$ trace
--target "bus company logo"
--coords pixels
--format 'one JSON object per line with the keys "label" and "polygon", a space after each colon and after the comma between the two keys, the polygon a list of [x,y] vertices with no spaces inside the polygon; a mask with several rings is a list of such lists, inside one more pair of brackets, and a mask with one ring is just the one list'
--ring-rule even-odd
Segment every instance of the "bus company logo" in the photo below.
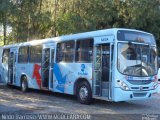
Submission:
{"label": "bus company logo", "polygon": [[81,64],[81,72],[78,72],[78,75],[89,75],[87,74],[89,73],[85,72],[86,68],[85,64]]}
{"label": "bus company logo", "polygon": [[143,90],[143,86],[138,87],[140,88],[140,92],[141,91]]}
{"label": "bus company logo", "polygon": [[85,69],[85,65],[83,63],[81,66],[81,70],[84,74]]}

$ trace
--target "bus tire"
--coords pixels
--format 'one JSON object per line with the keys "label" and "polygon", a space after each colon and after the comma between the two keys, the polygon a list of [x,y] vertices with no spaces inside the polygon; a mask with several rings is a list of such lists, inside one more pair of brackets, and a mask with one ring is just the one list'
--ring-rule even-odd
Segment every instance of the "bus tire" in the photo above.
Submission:
{"label": "bus tire", "polygon": [[92,94],[90,85],[85,81],[81,82],[80,83],[77,87],[77,97],[78,101],[82,104],[88,104],[86,105],[91,104],[92,98]]}
{"label": "bus tire", "polygon": [[27,92],[28,88],[28,85],[27,78],[28,77],[24,76],[22,78],[21,84],[21,88],[22,92]]}

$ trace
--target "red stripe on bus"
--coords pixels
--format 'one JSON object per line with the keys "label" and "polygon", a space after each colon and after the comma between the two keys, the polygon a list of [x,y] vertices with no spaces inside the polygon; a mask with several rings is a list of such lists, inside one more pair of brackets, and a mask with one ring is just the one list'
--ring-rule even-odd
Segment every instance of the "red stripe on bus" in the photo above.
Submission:
{"label": "red stripe on bus", "polygon": [[34,65],[34,69],[33,73],[32,78],[35,78],[37,82],[37,84],[39,87],[40,89],[41,87],[41,80],[42,82],[41,76],[39,72],[39,71],[41,67],[40,65],[36,64]]}

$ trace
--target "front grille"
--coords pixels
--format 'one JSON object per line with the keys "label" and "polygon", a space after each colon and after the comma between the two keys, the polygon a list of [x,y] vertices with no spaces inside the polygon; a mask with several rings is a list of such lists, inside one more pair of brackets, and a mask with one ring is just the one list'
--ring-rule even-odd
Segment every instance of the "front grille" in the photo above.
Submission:
{"label": "front grille", "polygon": [[140,87],[131,87],[132,90],[147,90],[150,88],[148,87],[143,87],[140,89]]}
{"label": "front grille", "polygon": [[148,94],[146,93],[133,93],[133,96],[136,97],[144,97]]}
{"label": "front grille", "polygon": [[151,83],[153,81],[149,80],[128,80],[128,82],[134,85],[146,85]]}
{"label": "front grille", "polygon": [[139,87],[131,87],[131,89],[138,90],[139,90]]}
{"label": "front grille", "polygon": [[143,87],[144,91],[145,90],[149,89],[149,87]]}

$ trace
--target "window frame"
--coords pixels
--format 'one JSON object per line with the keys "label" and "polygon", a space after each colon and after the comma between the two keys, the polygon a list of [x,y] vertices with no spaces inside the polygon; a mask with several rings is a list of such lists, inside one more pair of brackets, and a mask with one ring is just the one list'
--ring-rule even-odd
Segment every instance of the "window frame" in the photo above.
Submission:
{"label": "window frame", "polygon": [[[41,45],[35,45],[33,46],[29,46],[29,61],[28,59],[29,63],[41,63],[42,61],[42,54],[43,46]],[[40,50],[42,52],[37,52],[37,47],[41,47],[40,48],[38,51]],[[32,56],[31,51],[34,51],[33,55],[34,53],[34,57]],[[35,53],[35,51],[36,51],[36,52]],[[37,56],[38,55],[40,56]],[[36,56],[38,57],[35,57]],[[33,58],[34,58],[34,59],[33,60]],[[36,58],[36,59],[35,60],[35,58]],[[37,60],[37,58],[38,58],[38,59]]]}
{"label": "window frame", "polygon": [[[94,39],[92,38],[87,38],[83,39],[80,39],[76,40],[75,56],[75,62],[78,63],[92,63],[93,61],[93,54],[94,50],[93,52],[94,46]],[[86,50],[84,47],[83,49],[79,51],[78,48],[78,43],[79,41],[84,42],[88,41],[87,40],[91,41],[89,42],[89,46],[85,48],[89,48]],[[78,58],[78,54],[79,52],[84,53],[88,53],[88,55],[90,55],[89,51],[90,52],[91,50],[91,55],[92,56],[88,56],[89,59],[88,60],[84,60],[82,57],[83,60],[79,60]]]}
{"label": "window frame", "polygon": [[[29,46],[20,46],[18,50],[18,62],[19,64],[28,63],[29,59]],[[25,62],[24,59],[20,60],[20,56],[24,56],[23,57],[26,55],[24,54],[21,55],[20,52],[20,51],[23,47],[23,49],[26,48],[27,50],[27,52]],[[22,60],[23,60],[23,61],[22,62]]]}
{"label": "window frame", "polygon": [[[70,40],[66,41],[57,43],[56,50],[56,63],[62,63],[60,62],[69,63],[74,63],[75,61],[75,52],[76,44],[75,40]],[[72,49],[68,49],[66,48],[67,44],[68,41],[68,43],[71,42],[73,43],[73,45]],[[71,58],[70,60],[66,60],[66,58],[70,58],[65,56],[68,56],[66,55],[73,56],[71,61]],[[64,44],[64,50],[63,50],[59,47],[62,47],[59,45]],[[68,53],[72,54],[70,55],[66,53]],[[61,53],[61,57],[60,55]]]}
{"label": "window frame", "polygon": [[9,56],[10,50],[9,48],[4,48],[3,50],[2,57],[2,61],[0,61],[4,64],[8,64],[8,60],[7,62],[4,62],[4,54],[6,50],[8,52],[8,56],[6,56],[9,60]]}

